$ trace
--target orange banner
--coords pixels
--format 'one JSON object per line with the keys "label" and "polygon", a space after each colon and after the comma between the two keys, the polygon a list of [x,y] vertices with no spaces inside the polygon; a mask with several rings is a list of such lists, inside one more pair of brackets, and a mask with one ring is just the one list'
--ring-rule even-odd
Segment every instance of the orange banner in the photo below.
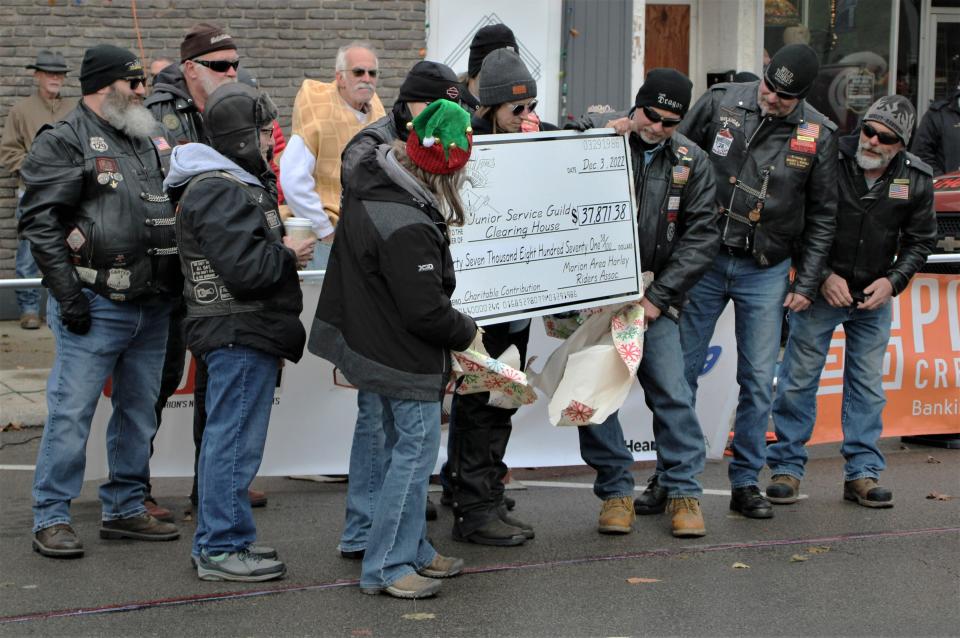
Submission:
{"label": "orange banner", "polygon": [[[883,364],[883,386],[887,399],[883,417],[884,425],[883,436],[960,433],[960,278],[956,275],[919,274],[893,302],[891,334]],[[811,443],[835,442],[843,439],[840,423],[845,336],[841,326],[834,333],[818,390],[817,419]]]}

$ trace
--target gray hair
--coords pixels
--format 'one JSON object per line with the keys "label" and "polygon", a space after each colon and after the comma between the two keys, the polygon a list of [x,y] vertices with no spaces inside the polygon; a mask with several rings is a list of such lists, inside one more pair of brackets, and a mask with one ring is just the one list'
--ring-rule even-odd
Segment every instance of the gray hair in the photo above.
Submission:
{"label": "gray hair", "polygon": [[365,41],[354,41],[339,48],[336,55],[335,62],[335,71],[338,72],[347,70],[346,54],[350,49],[359,48],[365,49],[371,53],[377,60],[377,65],[379,65],[379,60],[376,51],[370,43]]}

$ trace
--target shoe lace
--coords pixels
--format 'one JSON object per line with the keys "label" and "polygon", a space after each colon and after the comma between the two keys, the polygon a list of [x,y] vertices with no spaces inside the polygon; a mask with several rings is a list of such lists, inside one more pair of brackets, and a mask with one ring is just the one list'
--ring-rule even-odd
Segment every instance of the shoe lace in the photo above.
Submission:
{"label": "shoe lace", "polygon": [[632,509],[632,500],[628,496],[623,498],[616,498],[605,501],[605,510],[621,510],[629,513]]}
{"label": "shoe lace", "polygon": [[259,562],[263,560],[263,557],[257,554],[251,553],[250,548],[248,547],[243,549],[238,552],[238,557],[240,561],[244,561]]}
{"label": "shoe lace", "polygon": [[693,497],[679,497],[671,500],[671,511],[676,512],[680,510],[685,509],[694,514],[698,514],[700,511],[700,505],[698,499]]}

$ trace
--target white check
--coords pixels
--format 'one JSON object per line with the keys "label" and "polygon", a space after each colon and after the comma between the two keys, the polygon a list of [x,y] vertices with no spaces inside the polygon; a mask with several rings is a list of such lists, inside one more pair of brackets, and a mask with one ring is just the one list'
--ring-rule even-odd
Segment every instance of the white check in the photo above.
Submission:
{"label": "white check", "polygon": [[625,137],[609,132],[556,131],[476,137],[467,170],[468,180],[461,192],[468,213],[464,227],[451,227],[451,249],[458,281],[452,304],[484,325],[640,299],[641,279],[630,154]]}

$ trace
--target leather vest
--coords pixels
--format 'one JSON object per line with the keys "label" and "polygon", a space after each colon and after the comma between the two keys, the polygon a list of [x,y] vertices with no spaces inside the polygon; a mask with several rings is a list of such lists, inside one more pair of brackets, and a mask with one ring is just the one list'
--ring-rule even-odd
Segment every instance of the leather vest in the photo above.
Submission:
{"label": "leather vest", "polygon": [[75,213],[66,229],[65,241],[68,247],[70,260],[83,284],[103,296],[119,302],[173,290],[165,290],[165,284],[175,280],[177,251],[173,228],[174,220],[171,202],[163,187],[163,166],[172,150],[158,129],[152,137],[131,138],[104,124],[95,114],[81,107],[77,117],[69,117],[56,127],[54,133],[59,136],[74,135],[83,151],[83,172],[83,192],[79,194]]}
{"label": "leather vest", "polygon": [[[184,288],[183,295],[187,308],[187,317],[213,317],[262,310],[267,307],[264,300],[239,300],[235,298],[200,247],[198,240],[193,234],[191,224],[185,227],[178,207],[176,218],[176,236],[180,254],[181,269],[184,275]],[[281,243],[284,230],[277,208],[276,198],[263,188],[247,184],[226,172],[211,171],[194,176],[179,199],[181,203],[186,200],[189,192],[199,183],[208,179],[227,179],[236,184],[262,213],[261,224],[267,239]]]}

